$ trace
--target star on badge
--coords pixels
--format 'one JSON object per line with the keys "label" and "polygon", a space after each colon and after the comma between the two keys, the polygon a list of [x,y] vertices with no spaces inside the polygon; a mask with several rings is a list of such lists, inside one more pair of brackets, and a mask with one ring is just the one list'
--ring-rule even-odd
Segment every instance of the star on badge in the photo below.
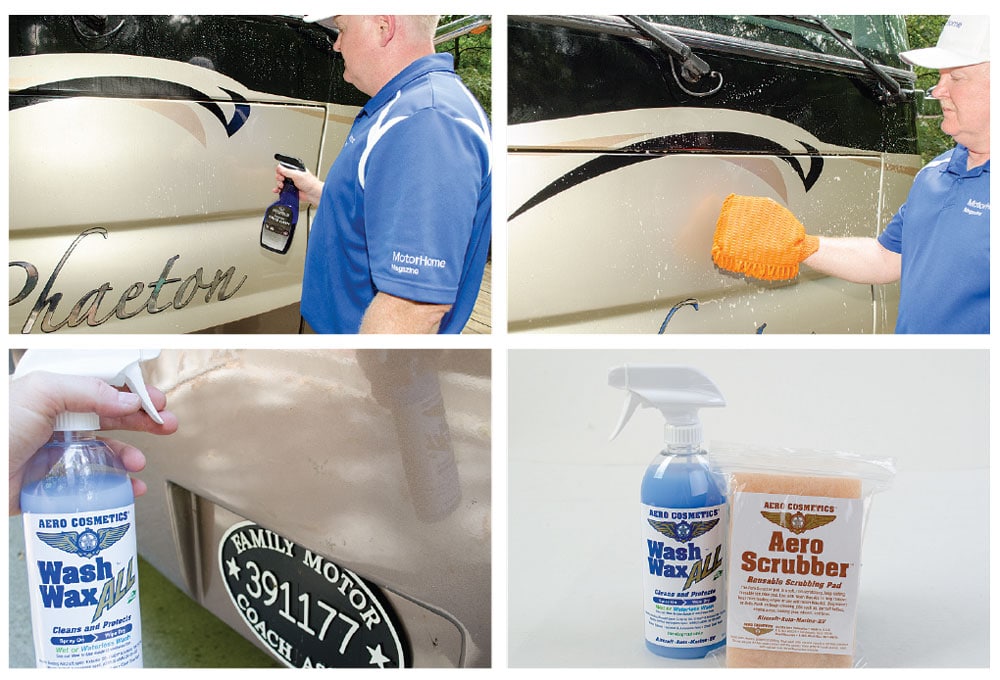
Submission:
{"label": "star on badge", "polygon": [[369,664],[372,665],[378,665],[379,668],[385,668],[385,664],[391,661],[391,659],[382,654],[381,643],[374,648],[366,646],[371,656]]}
{"label": "star on badge", "polygon": [[228,572],[227,576],[234,577],[238,580],[240,575],[241,569],[236,562],[235,558],[230,558],[227,562]]}

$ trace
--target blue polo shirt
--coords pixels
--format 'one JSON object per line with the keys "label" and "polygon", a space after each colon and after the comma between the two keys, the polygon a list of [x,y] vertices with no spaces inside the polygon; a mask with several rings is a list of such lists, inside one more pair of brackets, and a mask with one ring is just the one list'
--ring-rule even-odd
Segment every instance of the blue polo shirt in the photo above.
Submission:
{"label": "blue polo shirt", "polygon": [[901,255],[901,292],[896,333],[990,333],[990,265],[990,202],[989,163],[967,170],[968,148],[959,145],[935,158],[918,173],[907,199],[878,239],[885,248]]}
{"label": "blue polo shirt", "polygon": [[385,85],[359,112],[342,149],[328,173],[308,239],[301,305],[302,316],[319,333],[358,333],[364,312],[379,291],[418,302],[453,305],[441,322],[439,333],[460,333],[472,312],[489,252],[491,229],[491,165],[490,128],[486,115],[454,71],[451,54],[435,54],[418,59]]}

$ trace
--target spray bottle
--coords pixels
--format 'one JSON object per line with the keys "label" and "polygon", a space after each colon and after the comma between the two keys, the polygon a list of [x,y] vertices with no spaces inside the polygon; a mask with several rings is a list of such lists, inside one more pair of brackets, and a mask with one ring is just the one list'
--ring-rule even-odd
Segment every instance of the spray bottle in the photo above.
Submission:
{"label": "spray bottle", "polygon": [[[24,525],[25,547],[36,663],[39,668],[142,667],[142,655],[134,501],[131,483],[123,464],[111,448],[94,434],[101,422],[95,413],[66,413],[59,415],[51,439],[27,462],[20,497]],[[15,379],[34,371],[98,377],[115,386],[125,385],[140,398],[144,409],[157,424],[163,422],[151,401],[142,378],[139,362],[157,357],[159,350],[100,350],[90,351],[28,350],[17,365]]]}
{"label": "spray bottle", "polygon": [[[262,224],[260,243],[263,248],[282,254],[287,253],[290,248],[299,213],[299,192],[293,181],[286,177],[283,181],[278,200],[273,203],[266,209]],[[296,158],[279,154],[275,154],[274,158],[284,167],[291,170],[302,172],[306,169],[302,161]]]}
{"label": "spray bottle", "polygon": [[724,398],[714,383],[696,369],[683,366],[653,365],[627,365],[610,370],[609,385],[630,393],[612,438],[616,437],[639,406],[657,408],[665,418],[664,447],[648,466],[641,484],[642,530],[644,563],[643,578],[646,647],[656,655],[682,659],[700,658],[725,644],[725,609],[724,548],[728,522],[724,479],[710,469],[702,443],[702,428],[698,415],[698,408],[725,406]]}

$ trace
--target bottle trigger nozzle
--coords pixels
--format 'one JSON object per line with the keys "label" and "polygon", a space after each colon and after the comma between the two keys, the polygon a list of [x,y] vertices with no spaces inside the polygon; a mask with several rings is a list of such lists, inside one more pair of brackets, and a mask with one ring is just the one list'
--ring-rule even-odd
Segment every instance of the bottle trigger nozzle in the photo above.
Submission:
{"label": "bottle trigger nozzle", "polygon": [[628,397],[625,402],[618,422],[614,430],[610,436],[608,441],[615,439],[641,404],[641,402],[634,394],[629,393]]}
{"label": "bottle trigger nozzle", "polygon": [[718,387],[706,376],[696,369],[685,366],[661,365],[625,365],[611,369],[608,380],[610,386],[627,391],[628,396],[611,439],[617,436],[639,406],[657,408],[665,420],[665,439],[668,444],[701,444],[702,430],[698,412],[700,408],[725,406],[726,402]]}
{"label": "bottle trigger nozzle", "polygon": [[[65,375],[96,377],[115,387],[126,386],[139,397],[144,410],[156,424],[163,424],[162,418],[153,404],[144,381],[141,368],[141,362],[159,357],[160,350],[76,350],[33,349],[25,352],[16,366],[14,374],[16,378],[34,371],[44,371]],[[57,421],[56,429],[99,429],[99,419],[96,414],[61,414]]]}
{"label": "bottle trigger nozzle", "polygon": [[162,425],[164,421],[157,411],[151,400],[146,386],[144,382],[139,362],[138,361],[127,366],[121,373],[122,380],[129,390],[140,397],[142,406],[145,411],[155,423]]}

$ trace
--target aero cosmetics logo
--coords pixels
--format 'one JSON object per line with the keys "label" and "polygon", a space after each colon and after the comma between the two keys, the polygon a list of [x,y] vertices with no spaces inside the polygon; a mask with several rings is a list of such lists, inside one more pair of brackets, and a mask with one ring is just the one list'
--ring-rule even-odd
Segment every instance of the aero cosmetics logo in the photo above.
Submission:
{"label": "aero cosmetics logo", "polygon": [[102,550],[109,547],[125,536],[129,528],[130,524],[126,524],[106,529],[100,529],[96,532],[89,528],[81,532],[70,531],[58,533],[49,533],[37,532],[38,538],[48,545],[59,550],[86,558],[94,557]]}
{"label": "aero cosmetics logo", "polygon": [[719,520],[715,519],[707,522],[697,521],[692,524],[684,521],[678,523],[667,521],[659,521],[650,519],[649,522],[652,527],[665,536],[679,542],[683,543],[691,539],[696,538],[708,532],[718,524]]}
{"label": "aero cosmetics logo", "polygon": [[836,515],[803,514],[802,512],[788,513],[761,511],[761,515],[772,523],[789,530],[794,534],[798,535],[810,530],[823,526],[832,522],[836,519]]}

